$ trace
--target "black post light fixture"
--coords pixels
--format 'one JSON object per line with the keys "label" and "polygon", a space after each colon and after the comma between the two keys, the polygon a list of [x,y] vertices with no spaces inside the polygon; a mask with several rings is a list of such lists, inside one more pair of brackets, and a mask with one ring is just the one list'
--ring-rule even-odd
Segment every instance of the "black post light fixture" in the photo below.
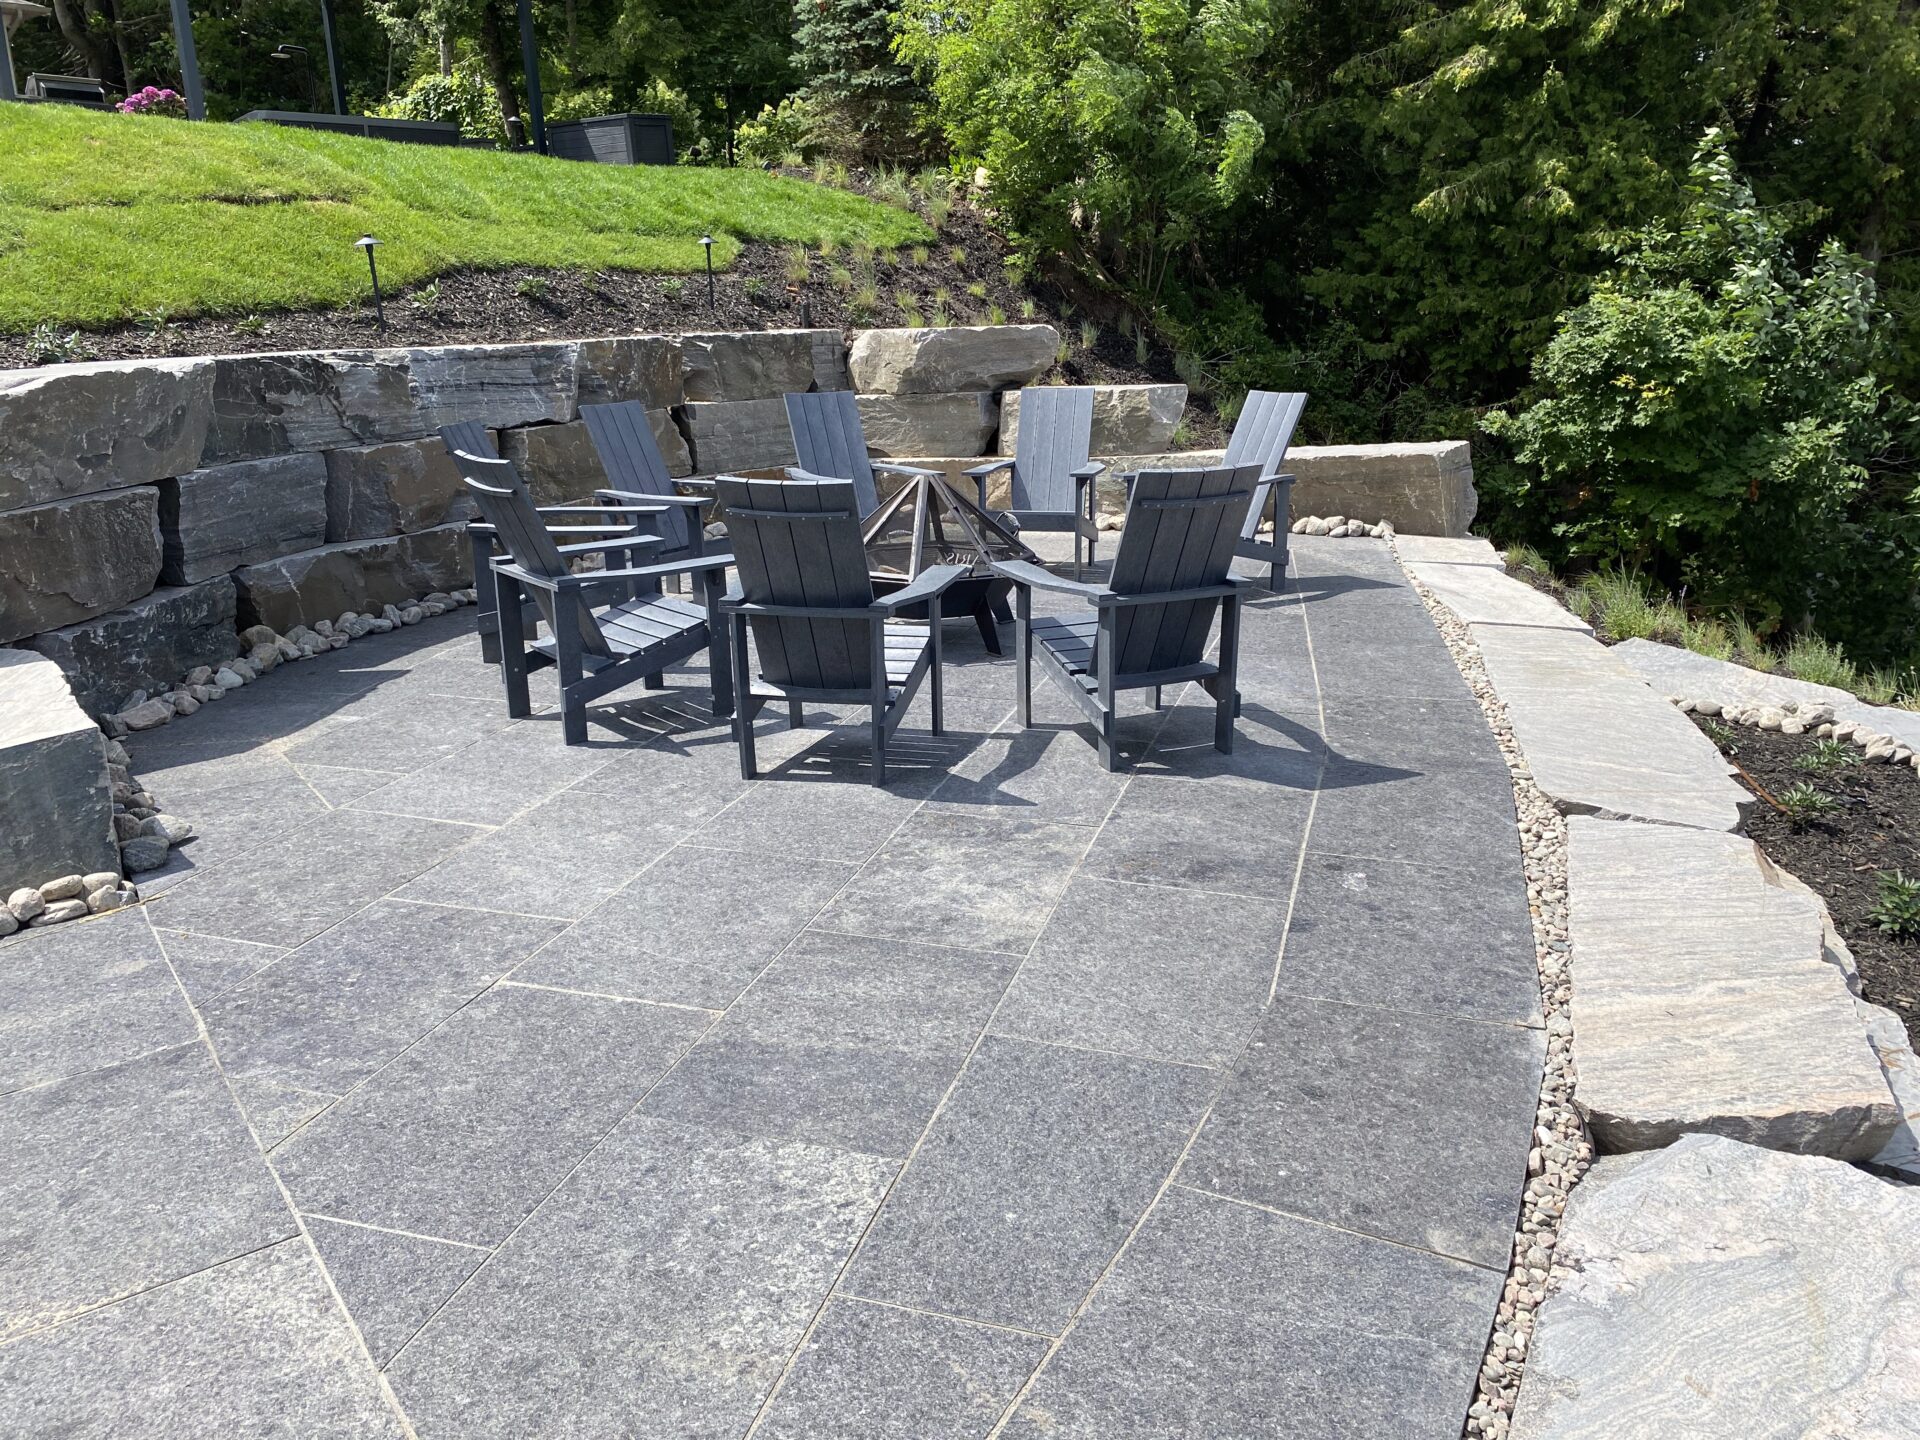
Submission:
{"label": "black post light fixture", "polygon": [[703,234],[699,243],[704,246],[709,310],[715,307],[715,295],[712,257],[713,237],[709,234]]}
{"label": "black post light fixture", "polygon": [[297,59],[300,63],[306,92],[308,109],[311,113],[317,103],[317,81],[310,52],[306,46],[290,42],[282,42],[269,52],[268,59],[286,63]]}
{"label": "black post light fixture", "polygon": [[382,242],[370,235],[364,235],[354,244],[365,252],[369,268],[376,314],[377,327],[382,333],[386,330],[383,302],[378,279],[374,248]]}

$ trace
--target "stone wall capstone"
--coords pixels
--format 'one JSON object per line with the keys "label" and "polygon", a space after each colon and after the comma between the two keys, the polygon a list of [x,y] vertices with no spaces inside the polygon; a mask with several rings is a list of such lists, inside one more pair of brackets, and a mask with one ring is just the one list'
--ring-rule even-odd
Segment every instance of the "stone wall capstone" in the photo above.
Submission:
{"label": "stone wall capstone", "polygon": [[211,362],[211,419],[197,466],[211,466],[290,453],[318,451],[429,434],[415,418],[407,351],[353,351],[269,353],[216,358]]}
{"label": "stone wall capstone", "polygon": [[213,367],[210,361],[185,359],[132,362],[100,362],[0,373],[0,512],[74,496],[152,482],[197,467],[210,421]]}
{"label": "stone wall capstone", "polygon": [[675,338],[664,336],[632,336],[584,340],[578,343],[576,371],[578,405],[638,401],[649,409],[663,409],[680,404],[683,399],[679,345]]}
{"label": "stone wall capstone", "polygon": [[71,498],[0,513],[0,644],[102,615],[152,590],[161,570],[161,549],[157,489],[148,485]]}
{"label": "stone wall capstone", "polygon": [[426,434],[455,421],[479,418],[499,427],[574,420],[577,412],[577,341],[520,344],[435,347],[408,350],[411,389],[421,427]]}
{"label": "stone wall capstone", "polygon": [[741,401],[779,398],[787,393],[850,388],[845,351],[838,330],[787,330],[777,331],[684,335],[679,340],[682,361],[684,398],[691,402]]}
{"label": "stone wall capstone", "polygon": [[1048,324],[1029,325],[865,330],[856,335],[848,360],[853,387],[862,393],[929,394],[1017,388],[1045,373],[1056,361],[1060,343],[1058,332]]}
{"label": "stone wall capstone", "polygon": [[163,559],[160,579],[168,585],[185,585],[228,573],[238,567],[323,544],[327,537],[327,462],[319,454],[293,454],[199,469],[158,483]]}

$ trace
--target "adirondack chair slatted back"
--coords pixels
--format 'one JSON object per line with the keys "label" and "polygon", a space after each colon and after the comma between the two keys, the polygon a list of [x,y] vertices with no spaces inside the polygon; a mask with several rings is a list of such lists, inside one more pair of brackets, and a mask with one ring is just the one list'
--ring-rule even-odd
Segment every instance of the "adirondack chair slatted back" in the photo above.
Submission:
{"label": "adirondack chair slatted back", "polygon": [[[856,488],[851,481],[813,476],[787,480],[754,480],[723,476],[716,480],[743,597],[749,603],[825,607],[865,607],[874,599],[856,508]],[[753,617],[750,621],[762,675],[770,683],[828,690],[864,690],[872,684],[870,625],[862,621],[793,617]]]}
{"label": "adirondack chair slatted back", "polygon": [[[557,578],[568,573],[567,564],[524,489],[513,481],[511,462],[456,451],[454,457],[467,487],[513,562],[534,574]],[[562,624],[576,625],[585,653],[607,657],[611,653],[590,607],[581,596],[556,596],[534,588],[533,595],[550,630],[557,634]],[[487,584],[488,577],[476,577],[476,584]]]}
{"label": "adirondack chair slatted back", "polygon": [[[613,490],[646,495],[672,495],[674,485],[643,405],[636,400],[580,406],[580,413]],[[690,545],[689,518],[679,506],[669,506],[666,513],[656,517],[662,553],[670,554]]]}
{"label": "adirondack chair slatted back", "polygon": [[860,519],[871,515],[880,502],[855,396],[851,391],[820,392],[788,393],[784,398],[799,469],[814,476],[847,480],[853,484]]}
{"label": "adirondack chair slatted back", "polygon": [[[1133,484],[1124,528],[1109,583],[1114,592],[1132,597],[1226,584],[1240,524],[1259,474],[1257,465],[1183,471],[1142,470]],[[1117,673],[1144,673],[1188,666],[1203,660],[1217,599],[1120,607],[1116,620],[1114,668]]]}
{"label": "adirondack chair slatted back", "polygon": [[[1265,481],[1281,471],[1294,431],[1309,396],[1303,392],[1271,392],[1254,390],[1247,393],[1229,441],[1223,463],[1228,466],[1255,464],[1260,468],[1257,479]],[[1253,538],[1263,517],[1250,508],[1241,528],[1242,538]],[[1284,530],[1288,516],[1276,515],[1276,529]],[[1261,509],[1266,507],[1266,496],[1260,496]],[[1274,504],[1284,505],[1284,495]]]}
{"label": "adirondack chair slatted back", "polygon": [[1042,513],[1073,513],[1076,509],[1076,485],[1071,472],[1089,461],[1094,392],[1092,387],[1044,386],[1023,388],[1019,393],[1019,417],[1014,468],[1011,479],[1011,510]]}

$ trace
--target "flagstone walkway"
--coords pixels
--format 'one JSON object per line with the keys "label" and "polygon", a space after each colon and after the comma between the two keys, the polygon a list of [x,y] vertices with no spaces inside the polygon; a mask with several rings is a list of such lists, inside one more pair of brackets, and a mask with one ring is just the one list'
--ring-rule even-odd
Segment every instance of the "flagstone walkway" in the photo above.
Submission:
{"label": "flagstone walkway", "polygon": [[1125,720],[1129,770],[1109,776],[1042,682],[1034,732],[1012,727],[1012,668],[951,629],[947,737],[912,732],[889,790],[866,785],[856,733],[763,724],[765,780],[742,783],[726,731],[702,721],[693,677],[602,714],[587,748],[565,749],[551,714],[513,723],[457,619],[355,642],[131,743],[136,774],[201,831],[137,909],[0,942],[0,1433],[11,1436],[570,1437],[959,1440],[963,1437],[1456,1437],[1503,1283],[1545,1051],[1509,779],[1479,710],[1383,544],[1298,538],[1295,592],[1255,598],[1245,623],[1239,747],[1220,757],[1195,699]]}

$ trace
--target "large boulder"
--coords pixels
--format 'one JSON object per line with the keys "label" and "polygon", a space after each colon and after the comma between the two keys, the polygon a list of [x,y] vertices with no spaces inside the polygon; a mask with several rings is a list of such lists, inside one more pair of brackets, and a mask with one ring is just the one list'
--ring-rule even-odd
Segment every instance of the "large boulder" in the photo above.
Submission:
{"label": "large boulder", "polygon": [[691,450],[692,472],[705,475],[795,465],[797,461],[783,400],[776,398],[736,402],[690,403],[683,408]]}
{"label": "large boulder", "polygon": [[62,876],[120,870],[112,826],[112,805],[104,736],[77,704],[59,666],[45,657],[28,651],[0,647],[0,817],[0,896]]}
{"label": "large boulder", "polygon": [[1293,513],[1302,516],[1346,515],[1390,519],[1399,532],[1457,537],[1466,534],[1478,508],[1469,447],[1466,441],[1290,447],[1282,468],[1297,477],[1292,497]]}
{"label": "large boulder", "polygon": [[414,534],[329,545],[236,570],[233,577],[237,590],[237,621],[243,629],[261,623],[283,633],[298,625],[336,617],[347,610],[366,611],[470,583],[463,525],[453,524]]}
{"label": "large boulder", "polygon": [[648,335],[579,341],[577,356],[577,398],[579,405],[637,401],[651,410],[669,408],[683,401],[679,344],[673,337]]}
{"label": "large boulder", "polygon": [[680,340],[685,400],[695,402],[741,401],[778,398],[787,393],[850,388],[844,345],[837,330],[787,330],[777,331],[685,335]]}
{"label": "large boulder", "polygon": [[1799,1440],[1803,1437],[1911,1437],[1920,1434],[1920,1294],[1915,1282],[1920,1245],[1920,1190],[1896,1185],[1827,1159],[1781,1155],[1718,1137],[1692,1135],[1652,1155],[1602,1161],[1573,1192],[1509,1432],[1513,1440],[1674,1440],[1679,1437]]}
{"label": "large boulder", "polygon": [[869,451],[876,456],[894,457],[918,454],[976,457],[988,452],[999,424],[998,405],[992,392],[921,395],[859,395],[857,402]]}
{"label": "large boulder", "polygon": [[201,666],[216,667],[239,653],[234,585],[230,576],[222,575],[191,586],[162,588],[95,619],[39,634],[25,643],[59,664],[82,707],[96,716],[115,711],[130,693],[142,689],[156,691],[172,685],[189,671]]}
{"label": "large boulder", "polygon": [[211,364],[207,361],[178,359],[51,366],[40,369],[0,372],[0,511],[42,504],[65,497],[147,483],[197,466],[211,413]]}
{"label": "large boulder", "polygon": [[426,347],[407,351],[414,405],[426,433],[457,421],[477,421],[499,427],[575,419],[576,411],[578,342],[549,341],[523,344]]}
{"label": "large boulder", "polygon": [[858,332],[849,359],[852,386],[861,393],[914,394],[991,390],[1018,387],[1046,372],[1055,362],[1060,344],[1058,333],[1047,324],[971,327],[879,329]]}
{"label": "large boulder", "polygon": [[0,513],[0,643],[94,618],[151,591],[161,569],[157,490],[142,485]]}
{"label": "large boulder", "polygon": [[1569,820],[1568,888],[1573,966],[1572,1017],[1579,1073],[1575,1097],[1603,1151],[1650,1149],[1670,1144],[1685,1133],[1708,1132],[1775,1149],[1854,1160],[1871,1158],[1885,1146],[1902,1120],[1842,971],[1827,958],[1825,909],[1806,887],[1787,884],[1747,837],[1674,825],[1652,825],[1574,815]]}
{"label": "large boulder", "polygon": [[237,567],[316,546],[327,540],[327,462],[318,454],[293,454],[199,469],[158,483],[163,552],[162,580],[169,585],[182,585],[225,574]]}
{"label": "large boulder", "polygon": [[[417,414],[409,381],[408,353],[402,350],[360,351],[270,353],[222,357],[211,361],[211,422],[196,465],[211,466],[290,453],[317,451],[430,434]],[[196,467],[182,464],[172,474]]]}
{"label": "large boulder", "polygon": [[[1185,410],[1188,392],[1184,384],[1095,385],[1090,453],[1097,456],[1136,455],[1166,448]],[[998,453],[1012,455],[1017,444],[1020,406],[1018,390],[1007,391],[1001,397]]]}
{"label": "large boulder", "polygon": [[333,543],[407,533],[472,518],[477,509],[465,489],[458,469],[441,440],[434,438],[331,450],[325,455],[326,542]]}

